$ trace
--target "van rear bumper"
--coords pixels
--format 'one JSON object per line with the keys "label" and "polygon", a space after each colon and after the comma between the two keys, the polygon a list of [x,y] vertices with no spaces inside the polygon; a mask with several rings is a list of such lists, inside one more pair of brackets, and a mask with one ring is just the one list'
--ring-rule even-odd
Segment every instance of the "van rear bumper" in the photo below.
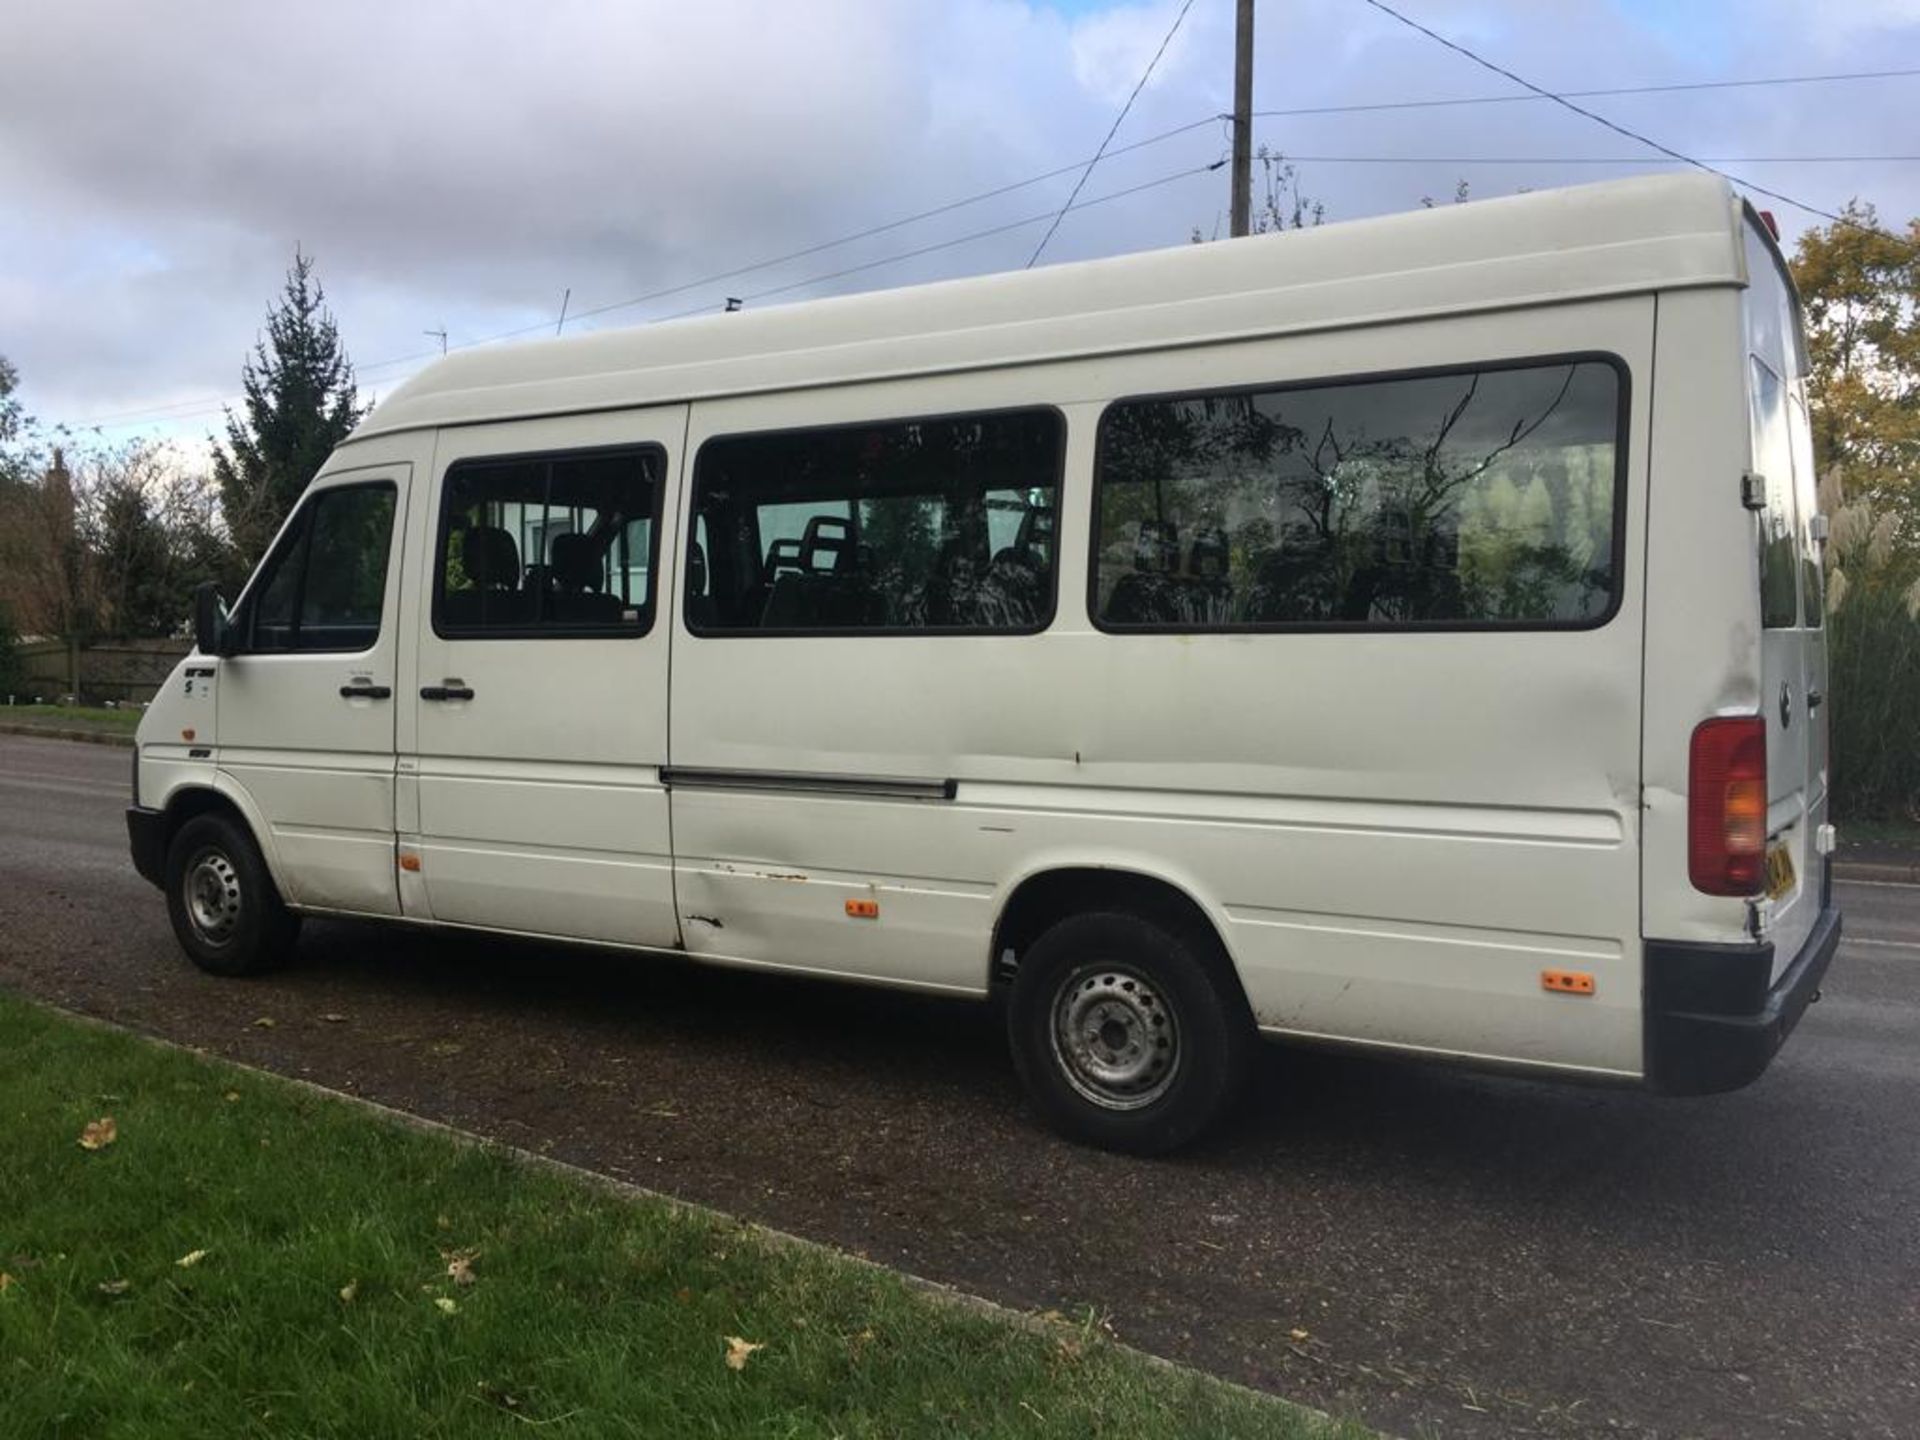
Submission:
{"label": "van rear bumper", "polygon": [[1823,908],[1813,930],[1777,984],[1768,985],[1774,962],[1773,944],[1722,945],[1651,941],[1645,943],[1646,1073],[1649,1087],[1666,1094],[1697,1095],[1737,1090],[1762,1074],[1815,995],[1836,951],[1842,928],[1841,912],[1830,904]]}
{"label": "van rear bumper", "polygon": [[132,860],[136,870],[144,879],[157,886],[163,886],[166,838],[165,813],[159,810],[130,805],[125,812]]}

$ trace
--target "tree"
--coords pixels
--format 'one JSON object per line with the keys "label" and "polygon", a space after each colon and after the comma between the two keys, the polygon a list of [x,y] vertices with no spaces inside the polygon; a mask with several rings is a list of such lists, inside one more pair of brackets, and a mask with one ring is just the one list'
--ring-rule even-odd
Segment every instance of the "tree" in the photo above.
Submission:
{"label": "tree", "polygon": [[[1296,166],[1281,153],[1262,144],[1253,156],[1261,167],[1261,190],[1251,216],[1251,234],[1319,227],[1324,221],[1325,207],[1323,202],[1309,197],[1303,191]],[[1220,237],[1217,224],[1214,234],[1210,238],[1196,225],[1190,233],[1190,241],[1197,244]]]}
{"label": "tree", "polygon": [[1837,465],[1845,472],[1849,493],[1896,517],[1902,548],[1920,547],[1920,283],[1920,218],[1909,223],[1904,233],[1882,229],[1872,206],[1850,201],[1835,224],[1803,233],[1790,264],[1805,307],[1812,372],[1809,388],[1817,472],[1824,475]]}
{"label": "tree", "polygon": [[177,631],[188,619],[192,590],[201,580],[221,578],[226,569],[224,541],[215,522],[210,483],[203,477],[182,472],[166,446],[138,442],[98,455],[85,465],[84,492],[92,496],[87,537],[99,577],[96,585],[100,625],[119,636],[164,635]]}
{"label": "tree", "polygon": [[225,520],[239,566],[251,568],[328,454],[349,434],[366,411],[359,403],[352,368],[314,272],[313,258],[297,249],[279,304],[269,308],[266,331],[244,368],[242,414],[227,413],[225,446],[216,443],[214,466]]}

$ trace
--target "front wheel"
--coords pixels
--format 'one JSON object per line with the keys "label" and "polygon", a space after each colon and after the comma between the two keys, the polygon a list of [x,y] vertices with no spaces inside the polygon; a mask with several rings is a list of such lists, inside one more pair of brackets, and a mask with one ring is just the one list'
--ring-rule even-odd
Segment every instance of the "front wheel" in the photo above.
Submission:
{"label": "front wheel", "polygon": [[1235,1099],[1251,1062],[1255,1031],[1230,967],[1215,947],[1141,917],[1123,913],[1092,913],[1061,920],[1039,938],[1022,958],[1009,996],[1008,1025],[1014,1064],[1031,1098],[1052,1125],[1071,1138],[1117,1150],[1146,1154],[1163,1153],[1185,1144],[1216,1121]]}
{"label": "front wheel", "polygon": [[165,877],[169,916],[179,944],[201,969],[224,977],[256,974],[283,960],[297,937],[299,921],[282,903],[255,843],[244,827],[222,815],[201,815],[185,822],[169,844]]}

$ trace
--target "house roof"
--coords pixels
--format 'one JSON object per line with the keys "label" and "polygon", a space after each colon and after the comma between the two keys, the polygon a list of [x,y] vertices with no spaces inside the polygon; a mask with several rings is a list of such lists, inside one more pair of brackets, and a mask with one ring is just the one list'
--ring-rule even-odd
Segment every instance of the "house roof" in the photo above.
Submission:
{"label": "house roof", "polygon": [[703,398],[837,385],[1689,287],[1746,284],[1742,205],[1718,177],[1690,174],[1626,179],[1225,241],[526,343],[477,347],[431,364],[376,406],[353,439],[418,428],[683,402]]}

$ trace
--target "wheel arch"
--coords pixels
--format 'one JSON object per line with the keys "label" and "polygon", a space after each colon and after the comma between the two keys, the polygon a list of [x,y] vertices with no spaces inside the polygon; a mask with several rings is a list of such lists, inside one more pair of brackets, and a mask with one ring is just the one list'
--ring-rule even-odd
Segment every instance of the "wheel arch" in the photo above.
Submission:
{"label": "wheel arch", "polygon": [[168,792],[160,809],[166,818],[164,848],[169,847],[180,828],[193,818],[208,814],[224,815],[242,825],[252,838],[264,861],[273,885],[283,900],[291,899],[270,830],[250,795],[223,775],[216,775],[210,782],[194,781],[183,783]]}
{"label": "wheel arch", "polygon": [[1245,999],[1245,988],[1218,908],[1202,900],[1192,882],[1136,865],[1064,858],[1034,867],[1010,884],[996,916],[988,960],[991,985],[1003,988],[1017,968],[1019,956],[1051,925],[1074,914],[1110,909],[1138,915],[1200,940],[1216,953]]}

